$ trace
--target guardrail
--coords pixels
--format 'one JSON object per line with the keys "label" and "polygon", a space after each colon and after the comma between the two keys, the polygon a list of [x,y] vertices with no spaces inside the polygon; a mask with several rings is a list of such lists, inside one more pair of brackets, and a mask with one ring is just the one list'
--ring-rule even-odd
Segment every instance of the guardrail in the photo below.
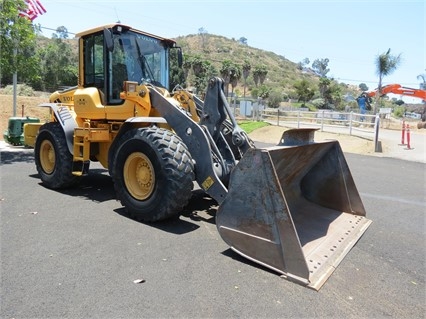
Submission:
{"label": "guardrail", "polygon": [[375,145],[375,152],[379,151],[379,144],[378,139],[380,119],[379,114],[375,115],[350,112],[339,112],[328,110],[319,110],[314,112],[310,111],[300,111],[302,110],[293,111],[274,109],[265,109],[260,113],[261,119],[270,123],[280,126],[287,126],[300,128],[307,127],[316,127],[323,131],[327,131],[337,133],[353,135],[373,140]]}

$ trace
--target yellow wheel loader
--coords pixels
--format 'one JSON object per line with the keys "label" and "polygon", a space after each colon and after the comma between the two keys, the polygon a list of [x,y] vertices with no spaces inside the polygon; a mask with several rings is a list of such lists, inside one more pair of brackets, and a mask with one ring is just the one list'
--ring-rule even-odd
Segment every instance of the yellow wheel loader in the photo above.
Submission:
{"label": "yellow wheel loader", "polygon": [[175,49],[181,64],[182,54],[174,41],[143,32],[121,24],[111,24],[79,33],[79,75],[77,87],[53,93],[50,102],[39,106],[51,108],[51,120],[39,128],[34,147],[36,168],[44,185],[53,189],[73,186],[88,172],[91,161],[98,161],[108,170],[113,181],[117,197],[130,215],[139,220],[154,222],[179,214],[190,199],[194,181],[219,204],[216,219],[217,228],[222,238],[234,250],[247,258],[272,269],[286,278],[318,290],[368,227],[371,221],[364,217],[366,213],[341,149],[337,141],[314,143],[313,130],[291,130],[284,133],[280,142],[272,148],[257,149],[245,132],[239,128],[225,97],[223,79],[215,78],[210,79],[204,100],[181,88],[169,89],[169,53]]}

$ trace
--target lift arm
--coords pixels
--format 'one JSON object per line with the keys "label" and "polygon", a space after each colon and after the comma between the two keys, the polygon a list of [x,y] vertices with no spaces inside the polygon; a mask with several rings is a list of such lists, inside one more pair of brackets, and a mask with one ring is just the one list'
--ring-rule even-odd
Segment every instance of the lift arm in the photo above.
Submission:
{"label": "lift arm", "polygon": [[383,86],[380,90],[376,89],[373,91],[366,93],[370,97],[374,97],[379,91],[380,96],[386,95],[386,94],[390,93],[397,94],[419,98],[423,100],[426,100],[426,90],[416,89],[412,88],[404,87],[398,84],[388,84],[390,85]]}

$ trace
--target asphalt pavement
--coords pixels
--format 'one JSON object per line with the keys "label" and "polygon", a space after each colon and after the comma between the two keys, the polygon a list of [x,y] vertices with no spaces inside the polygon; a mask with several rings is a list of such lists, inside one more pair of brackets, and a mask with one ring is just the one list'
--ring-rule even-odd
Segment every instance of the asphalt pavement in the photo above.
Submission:
{"label": "asphalt pavement", "polygon": [[402,138],[402,132],[400,131],[385,129],[379,129],[379,141],[388,148],[387,151],[391,156],[391,157],[410,161],[414,161],[422,163],[426,163],[426,130],[411,129],[409,135],[410,133],[410,142],[408,145],[407,136],[407,132],[404,133],[404,138]]}
{"label": "asphalt pavement", "polygon": [[84,177],[79,187],[60,191],[49,190],[41,184],[35,168],[32,149],[10,148],[2,145],[1,150],[1,184],[0,197],[1,219],[1,318],[389,318],[424,318],[426,314],[425,273],[425,219],[426,209],[425,164],[419,162],[352,154],[345,155],[372,224],[318,293],[281,278],[275,273],[250,262],[236,254],[222,241],[216,229],[214,217],[217,206],[213,200],[196,190],[189,205],[179,218],[155,224],[141,223],[129,218],[115,196],[112,182],[106,170],[94,164],[89,176]]}

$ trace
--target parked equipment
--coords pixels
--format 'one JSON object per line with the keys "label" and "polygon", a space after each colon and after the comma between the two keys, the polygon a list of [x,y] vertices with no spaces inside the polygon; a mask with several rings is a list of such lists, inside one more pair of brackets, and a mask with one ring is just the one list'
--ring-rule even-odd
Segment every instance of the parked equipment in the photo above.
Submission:
{"label": "parked equipment", "polygon": [[24,128],[25,124],[30,123],[40,123],[40,119],[35,117],[30,117],[10,117],[8,121],[8,128],[3,133],[3,139],[8,143],[15,146],[19,146],[26,145],[24,138]]}
{"label": "parked equipment", "polygon": [[369,97],[373,97],[378,93],[382,96],[390,93],[419,98],[423,101],[424,105],[421,115],[421,122],[417,123],[417,129],[426,128],[426,90],[404,87],[398,84],[388,84],[390,85],[383,86],[380,91],[377,89],[373,91],[367,93]]}
{"label": "parked equipment", "polygon": [[343,258],[354,245],[371,223],[365,216],[365,211],[342,151],[337,141],[314,143],[312,130],[290,130],[285,133],[278,146],[258,150],[244,131],[239,128],[225,97],[223,79],[213,78],[209,81],[204,100],[179,87],[169,90],[169,53],[175,49],[180,63],[182,54],[174,41],[142,32],[121,24],[114,24],[93,29],[79,34],[79,79],[77,87],[53,94],[50,103],[40,105],[51,109],[51,120],[40,128],[35,143],[35,163],[43,184],[54,190],[74,185],[88,172],[91,161],[98,161],[108,169],[113,181],[117,197],[130,215],[141,221],[160,221],[180,213],[190,199],[194,181],[220,205],[215,219],[218,230],[223,239],[238,253],[283,275],[288,278],[318,290]]}

